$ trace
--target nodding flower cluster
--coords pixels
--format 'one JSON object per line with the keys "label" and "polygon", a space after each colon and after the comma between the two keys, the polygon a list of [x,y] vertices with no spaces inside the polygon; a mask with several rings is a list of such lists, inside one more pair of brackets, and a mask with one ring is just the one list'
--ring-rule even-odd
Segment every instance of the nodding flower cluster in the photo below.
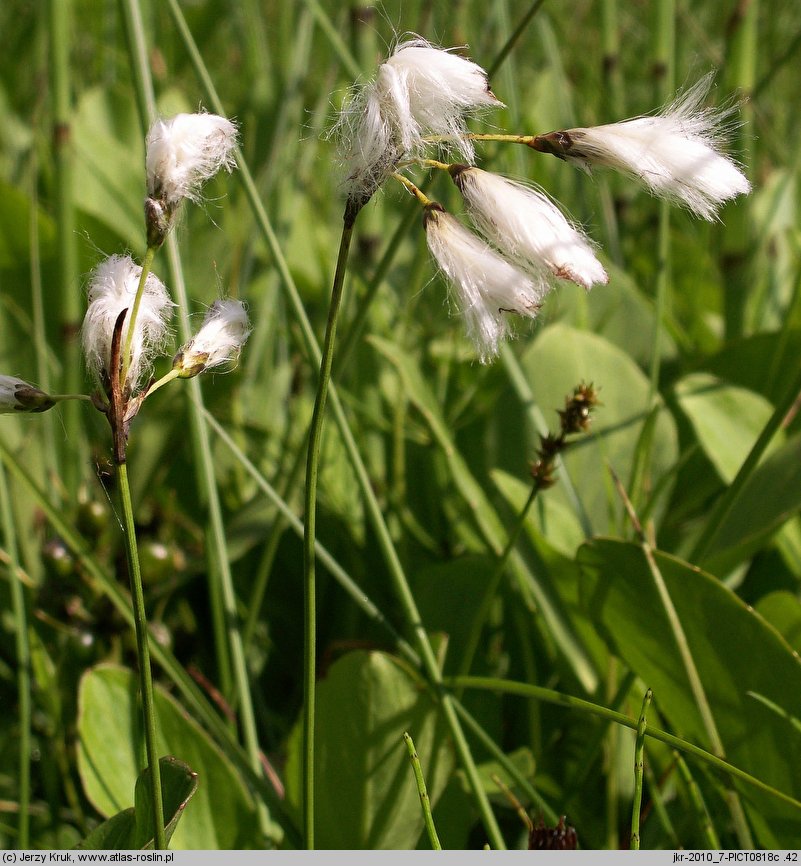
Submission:
{"label": "nodding flower cluster", "polygon": [[[96,266],[88,282],[88,303],[81,334],[86,366],[100,388],[92,401],[124,432],[146,396],[173,378],[191,378],[208,370],[235,363],[251,330],[244,304],[234,299],[217,300],[210,308],[198,333],[175,353],[171,371],[154,383],[149,378],[155,359],[165,351],[170,335],[170,322],[174,305],[164,284],[149,269],[149,261],[174,224],[174,219],[183,198],[198,201],[202,184],[223,168],[231,170],[234,164],[232,155],[236,140],[236,127],[231,121],[213,114],[182,114],[153,123],[147,136],[145,220],[149,253],[145,269],[129,256],[111,255]],[[83,395],[49,395],[23,380],[0,375],[0,413],[45,411],[64,399],[89,399]]]}
{"label": "nodding flower cluster", "polygon": [[[147,273],[128,256],[114,255],[97,265],[90,279],[88,295],[89,304],[82,328],[82,341],[87,364],[108,397],[111,393],[112,378],[119,375],[123,398],[135,395],[154,360],[165,349],[173,306],[168,291],[154,274]],[[146,141],[147,196],[145,214],[149,247],[159,247],[173,224],[176,211],[185,197],[197,202],[202,184],[223,168],[230,171],[234,164],[232,152],[236,142],[236,126],[225,118],[206,113],[177,115],[173,118],[157,120],[150,128]],[[171,377],[189,378],[207,370],[236,360],[250,330],[247,314],[241,302],[229,299],[213,303],[199,332],[176,354]],[[121,330],[119,341],[124,348],[121,357],[114,357],[115,332]]]}
{"label": "nodding flower cluster", "polygon": [[[425,209],[424,224],[430,252],[454,289],[455,301],[483,363],[497,355],[501,339],[512,333],[509,313],[534,319],[545,296],[560,278],[587,288],[609,281],[606,271],[596,256],[593,243],[542,191],[475,167],[474,141],[466,126],[466,118],[480,110],[504,106],[489,89],[488,76],[481,67],[451,51],[440,49],[418,37],[399,43],[390,57],[379,66],[375,79],[347,99],[335,128],[347,174],[344,186],[350,209],[356,212],[390,176],[397,179],[418,196]],[[721,111],[701,106],[713,81],[711,73],[657,114],[597,127],[562,130],[544,135],[511,136],[482,135],[482,139],[510,140],[586,168],[612,167],[640,181],[652,192],[711,220],[726,201],[750,191],[750,184],[734,161],[720,152],[733,107]],[[477,235],[428,198],[401,172],[413,165],[447,170],[460,191]],[[425,157],[432,147],[458,153],[464,163],[445,164]]]}

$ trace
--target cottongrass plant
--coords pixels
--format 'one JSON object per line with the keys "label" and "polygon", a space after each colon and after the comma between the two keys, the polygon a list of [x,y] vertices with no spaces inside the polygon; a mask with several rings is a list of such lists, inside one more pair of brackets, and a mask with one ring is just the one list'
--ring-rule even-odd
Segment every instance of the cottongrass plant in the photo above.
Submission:
{"label": "cottongrass plant", "polygon": [[[387,180],[394,179],[414,194],[424,209],[424,225],[429,250],[451,285],[457,307],[482,363],[496,358],[502,341],[514,333],[512,316],[534,319],[546,295],[563,279],[586,288],[609,281],[592,242],[544,192],[474,167],[476,140],[519,143],[586,167],[608,165],[636,178],[656,194],[683,205],[702,217],[713,219],[724,202],[750,190],[749,183],[734,162],[719,151],[730,112],[701,107],[712,77],[705,79],[656,116],[603,127],[556,132],[545,136],[474,134],[466,127],[469,116],[504,106],[491,90],[486,71],[455,49],[445,50],[415,36],[400,41],[369,84],[352,89],[334,128],[345,172],[343,229],[335,271],[307,452],[304,535],[304,623],[305,635],[302,802],[304,838],[309,849],[314,843],[314,743],[316,612],[315,605],[315,551],[316,497],[322,427],[346,268],[354,225],[361,209]],[[461,192],[475,232],[426,196],[408,175],[416,167],[447,171]],[[433,683],[441,683],[441,673],[423,628],[416,631],[422,661]],[[460,748],[461,725],[446,694],[442,699],[443,713],[471,778],[470,754]],[[410,622],[421,622],[411,593],[400,569],[393,571],[395,587]],[[433,157],[454,153],[462,162],[449,164]],[[475,791],[480,806],[483,792]]]}
{"label": "cottongrass plant", "polygon": [[133,606],[143,710],[147,767],[151,786],[155,848],[167,848],[156,737],[156,722],[145,607],[127,465],[127,446],[131,423],[148,396],[174,378],[191,378],[206,371],[235,363],[251,330],[245,306],[238,300],[223,299],[212,304],[197,335],[174,356],[171,370],[155,382],[151,375],[158,358],[163,356],[171,335],[169,326],[175,305],[163,283],[149,270],[154,256],[173,226],[178,209],[185,198],[198,201],[202,184],[222,168],[232,169],[237,127],[225,118],[203,113],[155,121],[147,137],[147,193],[145,212],[147,249],[143,263],[138,265],[130,256],[112,255],[99,263],[89,277],[88,304],[82,328],[82,344],[86,365],[97,386],[93,395],[49,395],[22,379],[0,375],[0,413],[46,411],[65,399],[91,400],[107,418],[112,432],[113,460],[116,469]]}

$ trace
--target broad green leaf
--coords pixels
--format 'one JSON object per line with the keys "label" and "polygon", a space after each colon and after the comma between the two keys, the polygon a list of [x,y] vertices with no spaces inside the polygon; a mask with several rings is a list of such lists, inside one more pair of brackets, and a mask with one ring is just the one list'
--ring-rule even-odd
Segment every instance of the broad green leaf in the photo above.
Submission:
{"label": "broad green leaf", "polygon": [[[801,758],[801,734],[789,728],[787,721],[748,693],[755,692],[784,710],[790,717],[801,718],[801,662],[780,635],[715,578],[674,557],[657,552],[656,561],[678,615],[729,761],[796,799],[801,797],[801,776],[795,771]],[[675,640],[642,548],[638,544],[600,538],[580,548],[578,559],[586,579],[584,597],[586,605],[613,650],[654,691],[656,705],[677,733],[709,749],[710,745]],[[750,815],[757,825],[760,844],[778,847],[796,842],[801,832],[801,812],[744,787],[741,794],[756,807]]]}
{"label": "broad green leaf", "polygon": [[[121,811],[101,824],[75,847],[81,849],[152,849],[154,840],[152,805],[149,769],[145,769],[136,780],[134,795],[135,806]],[[197,775],[185,764],[170,756],[159,760],[161,776],[166,838],[169,843],[188,802],[197,790]]]}
{"label": "broad green leaf", "polygon": [[772,401],[779,398],[787,386],[786,369],[801,355],[801,332],[796,328],[781,332],[765,332],[752,334],[724,345],[719,352],[703,361],[705,368],[714,375],[726,381],[762,395]]}
{"label": "broad green leaf", "polygon": [[[614,288],[605,288],[589,293],[574,284],[561,285],[558,293],[552,293],[548,298],[549,306],[546,312],[562,323],[600,335],[622,349],[634,361],[647,368],[653,353],[654,308],[652,300],[639,291],[634,281],[627,272],[604,261],[610,276],[610,285]],[[660,353],[664,362],[673,359],[677,353],[675,342],[667,329],[663,326],[660,341]]]}
{"label": "broad green leaf", "polygon": [[[646,377],[627,354],[598,335],[561,325],[554,325],[544,329],[532,346],[524,353],[521,363],[526,372],[536,401],[550,429],[558,430],[557,410],[563,408],[565,399],[581,381],[594,384],[601,403],[594,414],[590,434],[579,439],[564,455],[564,462],[595,533],[618,527],[622,514],[622,506],[611,484],[606,464],[610,464],[626,486],[630,483],[635,453],[648,411],[649,384]],[[656,421],[645,489],[651,489],[676,461],[679,452],[674,421],[667,411],[661,411]],[[561,485],[557,484],[548,494],[569,505]],[[539,441],[532,437],[532,452]]]}
{"label": "broad green leaf", "polygon": [[[558,605],[561,614],[570,624],[572,632],[579,638],[594,660],[597,671],[605,669],[608,655],[581,602],[580,574],[574,559],[577,548],[585,539],[574,513],[551,495],[551,489],[540,492],[532,507],[517,546],[523,559],[531,563],[531,569],[539,575],[541,583],[546,586],[551,603]],[[529,487],[514,477],[500,471],[493,473],[493,480],[514,511],[520,514],[528,495]]]}
{"label": "broad green leaf", "polygon": [[136,820],[134,807],[130,807],[115,814],[99,825],[87,836],[76,845],[75,849],[102,850],[135,850]]}
{"label": "broad green leaf", "polygon": [[[254,806],[241,781],[220,751],[174,699],[157,687],[155,696],[158,736],[158,750],[161,755],[173,755],[193,768],[198,775],[199,791],[187,807],[185,814],[175,833],[172,845],[178,849],[221,849],[260,846],[264,843],[258,836]],[[99,665],[84,674],[79,688],[78,765],[86,796],[101,814],[109,816],[129,806],[140,766],[141,712],[137,698],[137,678],[130,670],[110,665]]]}
{"label": "broad green leaf", "polygon": [[[432,803],[436,802],[453,768],[453,757],[445,735],[445,726],[433,701],[420,680],[397,659],[383,652],[350,652],[334,663],[317,687],[315,746],[315,841],[319,849],[413,849],[423,829],[423,820],[413,774],[402,736],[407,729],[413,736]],[[301,796],[301,723],[297,724],[291,737],[286,777],[288,798],[297,805]]]}
{"label": "broad green leaf", "polygon": [[750,556],[764,544],[766,540],[801,508],[801,434],[797,434],[764,460],[747,480],[711,545],[704,566],[717,573],[725,574],[735,565]]}
{"label": "broad green leaf", "polygon": [[[165,832],[169,843],[189,801],[198,789],[198,774],[183,762],[173,757],[164,757],[159,759],[159,764],[162,786],[162,801],[164,805]],[[135,786],[135,848],[152,848],[155,832],[153,821],[153,801],[149,767],[138,776]]]}
{"label": "broad green leaf", "polygon": [[[555,550],[567,557],[573,557],[577,548],[585,539],[580,524],[573,511],[560,500],[550,495],[550,491],[542,491],[538,496],[529,513],[527,525],[545,540]],[[515,512],[520,513],[531,489],[530,485],[500,470],[492,472],[492,480]]]}
{"label": "broad green leaf", "polygon": [[[692,425],[700,446],[724,482],[731,483],[772,413],[772,407],[764,397],[742,388],[724,382],[707,373],[694,373],[683,378],[675,385],[675,395],[680,407]],[[780,436],[773,441],[778,445]]]}
{"label": "broad green leaf", "polygon": [[801,651],[801,603],[796,595],[786,590],[778,590],[768,594],[760,599],[755,606],[756,611],[780,633],[788,643],[797,652]]}

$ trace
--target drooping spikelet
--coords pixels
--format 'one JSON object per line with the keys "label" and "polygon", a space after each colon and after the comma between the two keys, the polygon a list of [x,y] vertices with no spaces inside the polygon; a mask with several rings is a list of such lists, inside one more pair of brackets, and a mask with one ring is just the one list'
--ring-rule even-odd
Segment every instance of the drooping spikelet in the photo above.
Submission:
{"label": "drooping spikelet", "polygon": [[485,363],[497,356],[500,341],[512,333],[512,326],[508,316],[514,314],[534,318],[548,289],[547,282],[523,271],[500,255],[437,204],[426,207],[424,222],[429,250],[454,289],[456,305],[465,319],[467,332],[477,347],[481,361]]}
{"label": "drooping spikelet", "polygon": [[[111,351],[114,326],[123,309],[127,311],[122,330],[122,345],[126,342],[132,306],[134,302],[142,270],[129,256],[113,255],[100,263],[91,274],[88,291],[89,304],[82,327],[82,343],[88,369],[104,384],[120,370],[111,370]],[[153,359],[164,347],[168,333],[168,325],[173,305],[165,287],[155,275],[151,273],[147,276],[136,320],[131,346],[131,353],[125,385],[132,392],[149,369]]]}
{"label": "drooping spikelet", "polygon": [[535,146],[586,168],[601,166],[613,168],[639,180],[654,194],[686,207],[697,215],[709,220],[715,219],[719,208],[727,201],[751,190],[750,183],[735,162],[721,151],[732,112],[731,108],[720,110],[701,106],[710,88],[713,77],[710,73],[657,114],[600,126],[565,130],[538,137]]}
{"label": "drooping spikelet", "polygon": [[570,280],[587,289],[594,284],[606,284],[609,276],[596,257],[590,240],[569,222],[554,203],[539,191],[492,173],[468,166],[451,166],[451,174],[465,200],[471,218],[481,232],[502,252],[523,267],[540,274],[545,271],[561,278]]}
{"label": "drooping spikelet", "polygon": [[178,351],[173,361],[173,369],[180,369],[180,378],[190,378],[212,368],[236,361],[244,344],[251,332],[250,324],[244,303],[233,299],[222,299],[214,302],[208,310],[200,329],[194,337]]}

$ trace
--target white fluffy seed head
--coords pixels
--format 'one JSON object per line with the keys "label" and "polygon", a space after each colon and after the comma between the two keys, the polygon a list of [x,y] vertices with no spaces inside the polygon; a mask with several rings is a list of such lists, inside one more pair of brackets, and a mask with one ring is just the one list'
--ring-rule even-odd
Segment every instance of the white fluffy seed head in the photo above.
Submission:
{"label": "white fluffy seed head", "polygon": [[334,132],[339,139],[342,158],[348,172],[345,191],[353,198],[367,200],[404,157],[422,153],[425,149],[424,136],[443,136],[442,147],[459,151],[464,159],[472,162],[474,158],[473,146],[468,137],[464,117],[479,110],[503,105],[490,91],[486,72],[478,65],[447,50],[440,49],[418,37],[398,44],[389,58],[380,65],[374,81],[362,88],[356,89],[344,105]]}
{"label": "white fluffy seed head", "polygon": [[56,405],[49,395],[27,382],[12,376],[0,375],[0,413],[23,412],[42,412]]}
{"label": "white fluffy seed head", "polygon": [[525,272],[501,256],[479,238],[462,226],[460,222],[437,205],[426,208],[425,225],[428,247],[433,257],[453,287],[457,307],[465,319],[468,335],[476,346],[482,363],[487,363],[497,355],[500,341],[513,333],[508,314],[512,313],[531,318],[536,316],[541,302],[548,290],[547,282]]}
{"label": "white fluffy seed head", "polygon": [[396,89],[406,95],[410,119],[418,128],[418,136],[430,134],[443,136],[450,140],[442,143],[454,147],[467,161],[472,162],[475,155],[472,144],[466,136],[465,116],[482,109],[503,106],[489,88],[487,73],[478,65],[449,50],[439,49],[419,37],[399,44],[384,66],[393,72],[400,84]]}
{"label": "white fluffy seed head", "polygon": [[151,127],[146,138],[146,163],[148,196],[172,208],[185,198],[197,200],[201,186],[223,168],[231,171],[235,165],[233,151],[237,142],[237,127],[233,122],[220,116],[206,113],[187,114],[183,113],[165,120],[157,120]]}
{"label": "white fluffy seed head", "polygon": [[724,202],[751,191],[750,183],[735,162],[721,152],[732,118],[733,108],[716,109],[701,107],[714,78],[711,72],[657,115],[641,117],[604,126],[567,130],[572,143],[565,157],[587,168],[598,165],[614,168],[638,179],[654,194],[686,207],[707,220],[715,220],[719,208]]}
{"label": "white fluffy seed head", "polygon": [[244,303],[233,299],[222,299],[214,302],[209,309],[199,330],[192,340],[180,349],[173,361],[173,369],[180,369],[180,378],[190,378],[212,368],[237,361],[243,346],[251,332],[250,324]]}
{"label": "white fluffy seed head", "polygon": [[452,169],[452,175],[464,198],[471,218],[477,227],[495,246],[521,266],[539,274],[545,273],[570,280],[587,289],[596,283],[603,284],[608,283],[608,275],[596,257],[590,240],[569,222],[554,203],[540,191],[478,168],[457,166]]}
{"label": "white fluffy seed head", "polygon": [[[115,371],[110,370],[112,340],[115,323],[123,310],[127,310],[122,330],[122,346],[126,341],[131,311],[135,298],[142,270],[129,256],[113,255],[99,264],[91,275],[88,291],[89,304],[82,327],[82,343],[87,366],[104,384]],[[155,356],[163,350],[169,333],[168,325],[173,305],[165,287],[155,275],[150,272],[146,280],[135,324],[131,347],[131,356],[125,385],[132,392],[148,370]]]}

